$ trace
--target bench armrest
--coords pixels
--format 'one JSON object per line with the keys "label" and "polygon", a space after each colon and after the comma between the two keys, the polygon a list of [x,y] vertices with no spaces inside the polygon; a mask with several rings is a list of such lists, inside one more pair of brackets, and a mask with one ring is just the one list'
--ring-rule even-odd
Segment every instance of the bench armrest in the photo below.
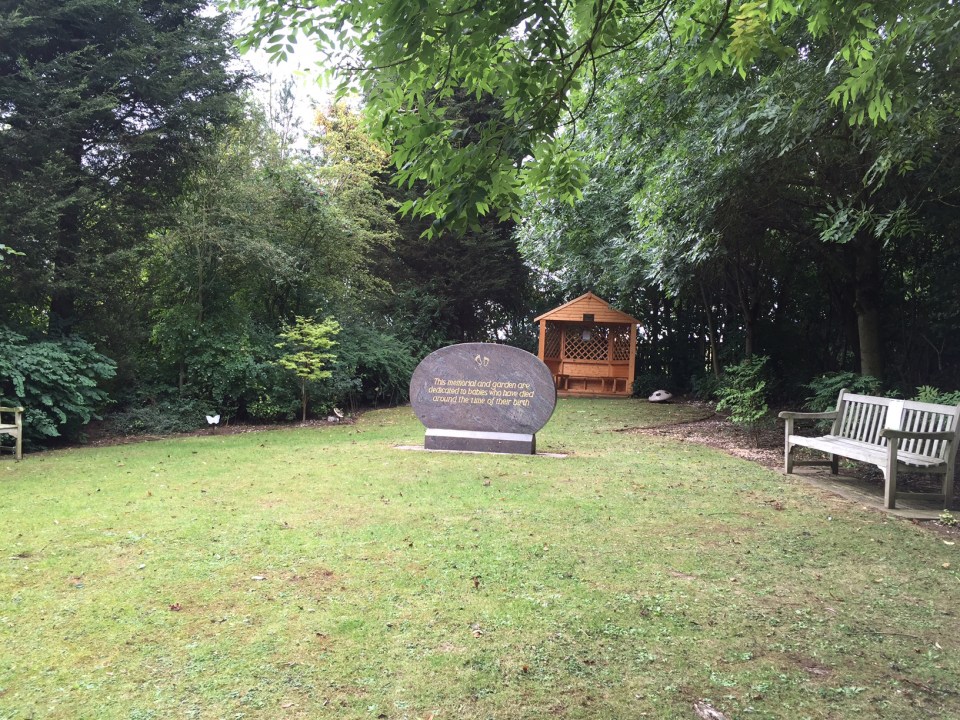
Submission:
{"label": "bench armrest", "polygon": [[0,412],[20,413],[24,412],[24,407],[18,407],[0,407]]}
{"label": "bench armrest", "polygon": [[943,440],[947,441],[956,439],[957,433],[953,431],[933,432],[927,432],[905,431],[886,428],[880,431],[880,436],[889,439],[904,439],[927,440]]}
{"label": "bench armrest", "polygon": [[837,416],[837,410],[832,411],[822,412],[797,412],[783,411],[778,414],[778,419],[835,419]]}

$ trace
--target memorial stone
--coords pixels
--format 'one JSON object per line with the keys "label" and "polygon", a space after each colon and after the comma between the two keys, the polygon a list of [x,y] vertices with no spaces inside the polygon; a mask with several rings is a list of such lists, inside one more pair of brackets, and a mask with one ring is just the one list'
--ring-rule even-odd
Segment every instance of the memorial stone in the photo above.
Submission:
{"label": "memorial stone", "polygon": [[536,356],[514,347],[485,343],[466,343],[442,348],[427,356],[418,366],[411,379],[410,396],[414,412],[426,427],[425,449],[535,454],[536,449],[535,434],[548,422],[556,403],[556,390],[551,372]]}

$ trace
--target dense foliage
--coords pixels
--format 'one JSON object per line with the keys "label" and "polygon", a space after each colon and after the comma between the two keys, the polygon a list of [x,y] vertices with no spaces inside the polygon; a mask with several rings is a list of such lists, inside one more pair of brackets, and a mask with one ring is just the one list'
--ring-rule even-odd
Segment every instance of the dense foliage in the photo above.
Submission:
{"label": "dense foliage", "polygon": [[[842,386],[949,400],[960,385],[960,284],[960,218],[959,11],[955,2],[800,0],[761,3],[725,0],[506,2],[491,10],[464,0],[362,2],[238,0],[223,5],[252,8],[253,29],[241,42],[282,58],[298,39],[317,44],[336,73],[362,92],[359,112],[339,103],[321,110],[310,128],[295,128],[288,86],[264,108],[247,94],[250,75],[237,62],[227,20],[199,0],[0,2],[0,301],[3,401],[25,403],[32,441],[75,433],[105,405],[114,432],[165,432],[197,428],[205,414],[261,422],[405,400],[411,373],[424,354],[453,341],[495,341],[535,349],[534,316],[590,289],[642,320],[635,391],[645,396],[662,387],[716,397],[754,417],[769,394],[828,402]],[[297,325],[336,328],[336,347],[299,375],[284,368],[284,334]],[[770,358],[756,394],[759,356]]]}
{"label": "dense foliage", "polygon": [[62,436],[75,440],[83,427],[96,417],[107,401],[107,395],[98,385],[115,375],[115,365],[111,360],[99,353],[88,342],[74,338],[29,342],[26,337],[0,328],[0,405],[30,408],[24,417],[24,438],[28,445]]}
{"label": "dense foliage", "polygon": [[805,51],[785,58],[768,58],[742,77],[713,77],[691,84],[676,74],[670,60],[683,52],[664,35],[650,40],[647,58],[661,57],[653,70],[623,54],[608,58],[592,82],[590,112],[566,141],[588,161],[588,180],[581,198],[569,206],[548,188],[528,193],[520,239],[528,257],[579,287],[598,287],[646,322],[641,352],[682,387],[706,364],[718,375],[723,365],[757,353],[768,354],[785,390],[794,393],[815,374],[848,370],[876,377],[889,385],[911,388],[925,382],[956,387],[960,349],[952,339],[960,317],[948,268],[956,268],[958,216],[954,210],[960,200],[960,124],[957,117],[956,38],[945,38],[922,53],[929,63],[910,91],[912,101],[885,114],[881,125],[851,123],[828,98],[835,79],[834,60],[843,50],[842,37],[819,37],[795,27],[792,42]]}
{"label": "dense foliage", "polygon": [[[0,2],[0,167],[0,235],[7,246],[24,254],[7,260],[7,270],[0,279],[0,312],[11,323],[48,330],[54,334],[80,332],[114,344],[125,342],[136,326],[127,310],[137,299],[126,268],[137,259],[137,246],[176,195],[213,127],[229,121],[237,109],[236,94],[245,77],[228,69],[235,56],[221,16],[209,16],[201,0],[142,2],[135,0],[70,0],[54,3],[38,0]],[[117,301],[104,307],[103,297],[112,297]]]}
{"label": "dense foliage", "polygon": [[[851,4],[842,0],[631,0],[510,0],[489,8],[470,0],[386,0],[374,3],[357,0],[229,0],[228,6],[254,10],[255,22],[245,44],[259,42],[276,58],[286,57],[299,37],[315,44],[347,84],[361,87],[378,132],[391,141],[398,181],[405,184],[426,181],[428,190],[415,209],[453,222],[470,221],[495,209],[507,214],[516,208],[523,190],[550,178],[552,191],[565,201],[574,198],[586,177],[577,156],[566,151],[559,129],[580,122],[584,113],[574,100],[582,89],[589,87],[604,59],[614,53],[648,70],[664,62],[647,54],[651,38],[663,37],[682,52],[666,60],[673,75],[692,78],[734,69],[744,78],[769,58],[803,57],[808,47],[798,40],[797,27],[816,42],[827,41],[837,45],[831,82],[822,95],[845,110],[855,124],[881,120],[912,105],[916,83],[940,43],[950,43],[955,29],[955,7],[925,0],[881,0]],[[458,94],[490,98],[491,111],[481,123],[466,125],[448,102]]]}

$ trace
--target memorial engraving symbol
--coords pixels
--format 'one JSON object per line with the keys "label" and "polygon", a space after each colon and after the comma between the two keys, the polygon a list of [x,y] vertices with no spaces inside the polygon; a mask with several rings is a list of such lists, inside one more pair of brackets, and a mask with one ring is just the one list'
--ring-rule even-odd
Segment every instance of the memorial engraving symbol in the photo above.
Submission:
{"label": "memorial engraving symbol", "polygon": [[443,348],[426,357],[417,368],[411,381],[410,396],[414,411],[426,428],[425,445],[427,449],[467,450],[531,454],[535,452],[535,433],[546,424],[553,411],[556,400],[555,386],[549,369],[533,355],[517,348],[487,343],[467,343]]}

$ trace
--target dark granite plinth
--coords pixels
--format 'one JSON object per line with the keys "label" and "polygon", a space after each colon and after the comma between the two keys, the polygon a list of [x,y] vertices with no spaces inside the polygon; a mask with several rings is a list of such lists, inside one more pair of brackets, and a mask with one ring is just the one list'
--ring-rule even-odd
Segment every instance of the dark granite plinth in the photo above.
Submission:
{"label": "dark granite plinth", "polygon": [[536,356],[514,347],[483,343],[467,343],[442,348],[426,357],[417,368],[411,380],[410,395],[414,412],[428,430],[424,446],[430,449],[440,449],[533,454],[535,450],[535,433],[544,426],[552,414],[556,401],[556,390],[551,372]]}
{"label": "dark granite plinth", "polygon": [[424,447],[429,450],[443,450],[522,454],[536,454],[536,444],[535,435],[531,434],[469,431],[434,429],[426,429]]}

